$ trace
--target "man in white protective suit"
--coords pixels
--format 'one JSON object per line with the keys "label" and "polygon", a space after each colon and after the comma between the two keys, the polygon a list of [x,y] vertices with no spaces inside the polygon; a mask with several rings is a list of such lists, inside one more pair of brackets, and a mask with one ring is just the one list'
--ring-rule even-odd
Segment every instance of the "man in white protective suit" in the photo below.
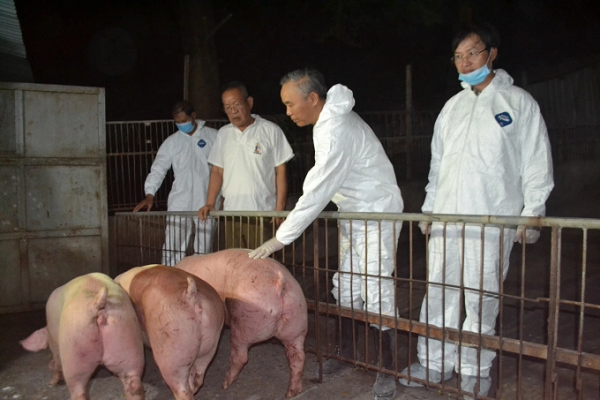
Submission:
{"label": "man in white protective suit", "polygon": [[[250,253],[251,258],[264,258],[297,239],[331,200],[336,204],[340,212],[373,212],[402,213],[403,202],[392,165],[375,133],[352,109],[355,103],[352,91],[339,83],[327,90],[322,73],[313,69],[292,71],[281,79],[281,98],[286,107],[286,113],[299,126],[314,125],[313,138],[315,153],[315,166],[308,172],[303,185],[303,194],[277,232],[275,237]],[[395,283],[391,277],[395,267],[395,253],[401,225],[390,221],[368,221],[365,230],[365,221],[340,221],[340,262],[338,271],[333,278],[333,294],[339,305],[361,310],[365,308],[371,313],[395,316]],[[382,354],[381,366],[394,370],[394,349],[395,331],[375,324],[373,331],[376,355]],[[339,355],[353,359],[353,321],[342,317],[341,340],[336,349]],[[373,390],[374,399],[393,398],[395,391],[395,379],[390,375],[378,374]],[[347,365],[332,357],[323,366],[323,374],[332,374]],[[367,278],[366,274],[375,276]]]}
{"label": "man in white protective suit", "polygon": [[[435,124],[431,147],[432,156],[422,213],[521,216],[544,216],[546,201],[554,185],[550,145],[547,130],[538,105],[528,92],[513,85],[513,79],[502,69],[492,70],[492,63],[498,56],[499,35],[493,26],[485,24],[464,29],[453,40],[453,58],[463,89],[446,103]],[[435,283],[460,286],[464,282],[465,289],[463,331],[493,335],[499,308],[498,296],[482,294],[481,290],[498,293],[509,267],[509,256],[514,242],[535,244],[540,234],[539,230],[519,226],[515,229],[504,228],[502,237],[500,227],[486,227],[482,235],[482,226],[466,225],[464,233],[462,224],[448,224],[444,234],[444,224],[420,222],[419,226],[424,234],[430,233],[428,291],[421,308],[420,321],[439,327],[458,329],[462,312],[460,288],[443,288]],[[491,386],[490,368],[496,353],[490,350],[460,346],[460,352],[455,344],[419,337],[417,350],[419,362],[404,369],[403,374],[410,374],[411,380],[402,378],[399,383],[409,386],[423,386],[411,378],[437,383],[451,378],[454,368],[460,375],[461,389],[469,399],[476,393],[486,396]]]}
{"label": "man in white protective suit", "polygon": [[[174,105],[172,112],[178,131],[169,136],[160,146],[144,186],[146,197],[133,209],[134,213],[144,208],[150,211],[153,205],[154,196],[161,185],[168,170],[173,167],[174,181],[168,199],[167,211],[195,211],[205,204],[211,168],[208,162],[208,157],[217,135],[217,130],[205,126],[205,121],[197,119],[193,106],[189,101],[180,101]],[[211,220],[201,221],[196,217],[168,216],[166,223],[165,240],[162,253],[162,264],[169,266],[175,266],[184,256],[195,226],[194,252],[199,253],[209,253],[212,245],[213,225]]]}

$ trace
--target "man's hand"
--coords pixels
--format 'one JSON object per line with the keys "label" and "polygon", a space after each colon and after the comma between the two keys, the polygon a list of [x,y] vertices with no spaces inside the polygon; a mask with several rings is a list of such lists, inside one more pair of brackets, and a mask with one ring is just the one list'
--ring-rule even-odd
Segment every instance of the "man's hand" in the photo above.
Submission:
{"label": "man's hand", "polygon": [[284,219],[285,218],[281,218],[277,217],[278,218],[272,218],[270,222],[273,226],[274,230],[277,231],[277,230],[282,223],[283,223]]}
{"label": "man's hand", "polygon": [[525,225],[519,225],[515,236],[514,241],[515,242],[523,243],[523,237],[525,233],[525,243],[530,244],[536,243],[540,236],[540,229],[536,227],[527,227],[527,229]]}
{"label": "man's hand", "polygon": [[154,196],[150,194],[148,194],[145,199],[140,202],[133,210],[133,212],[137,212],[145,207],[146,207],[148,212],[151,211],[153,204],[153,200]]}
{"label": "man's hand", "polygon": [[215,211],[216,211],[216,208],[213,206],[215,205],[206,205],[204,206],[198,210],[198,218],[203,221],[206,221],[210,212]]}
{"label": "man's hand", "polygon": [[258,259],[262,259],[266,258],[273,253],[282,249],[285,245],[280,242],[274,237],[263,244],[254,250],[249,253],[249,258]]}
{"label": "man's hand", "polygon": [[428,221],[423,221],[419,222],[418,226],[420,229],[423,235],[426,235],[430,233],[431,231],[431,223]]}

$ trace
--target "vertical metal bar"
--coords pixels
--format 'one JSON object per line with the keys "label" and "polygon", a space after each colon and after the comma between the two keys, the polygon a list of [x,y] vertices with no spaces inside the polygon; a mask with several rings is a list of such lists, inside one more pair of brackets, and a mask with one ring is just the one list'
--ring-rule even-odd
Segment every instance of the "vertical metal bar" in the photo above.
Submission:
{"label": "vertical metal bar", "polygon": [[[412,341],[413,335],[412,333],[413,327],[412,323],[413,319],[413,288],[414,278],[413,274],[414,270],[414,247],[413,222],[409,222],[409,295],[408,299],[409,309],[409,323],[407,364],[410,371],[410,364],[411,366]],[[428,254],[427,247],[429,236],[426,230],[425,235],[425,270],[428,271]]]}
{"label": "vertical metal bar", "polygon": [[556,379],[555,373],[556,363],[556,350],[559,306],[558,301],[559,292],[558,283],[559,273],[558,269],[559,263],[559,246],[561,231],[559,227],[554,226],[552,229],[551,265],[549,287],[549,310],[547,334],[548,342],[545,383],[545,398],[550,399],[554,397],[554,386]]}
{"label": "vertical metal bar", "polygon": [[[378,306],[379,320],[379,329],[382,330],[382,295],[381,286],[383,278],[382,275],[382,271],[381,248],[382,244],[381,231],[381,220],[377,220],[378,228],[378,277],[376,278],[378,281],[378,294],[379,302]],[[382,348],[382,335],[379,335],[378,342],[379,340],[378,347],[379,351],[378,352],[378,367],[380,370],[383,369],[382,356],[383,351]],[[368,239],[368,222],[370,221],[365,221],[365,241],[369,240]],[[366,260],[365,270],[368,274],[368,262]],[[369,248],[367,247],[368,243],[365,243],[365,249]],[[364,307],[368,312],[368,307]],[[365,285],[367,288],[368,286],[366,283]],[[395,310],[395,303],[394,308]]]}
{"label": "vertical metal bar", "polygon": [[[505,227],[503,224],[500,228],[500,236],[499,240],[500,256],[499,293],[499,323],[498,334],[501,344],[503,341],[503,335],[504,297],[504,247]],[[502,398],[502,378],[503,356],[502,345],[498,352],[498,379],[496,383],[496,398]]]}
{"label": "vertical metal bar", "polygon": [[583,388],[581,376],[582,352],[583,333],[584,327],[585,303],[587,259],[587,236],[588,232],[587,228],[583,228],[582,262],[581,288],[579,318],[578,337],[577,345],[578,361],[576,372],[576,389],[578,393],[578,400],[583,400]]}
{"label": "vertical metal bar", "polygon": [[[561,254],[562,240],[563,239],[559,238],[557,249],[557,265],[556,272],[557,270],[556,285],[557,290],[556,297],[557,306],[556,309],[556,319],[554,343],[553,352],[556,356],[556,351],[558,339],[558,331],[560,311],[561,289]],[[559,376],[556,370],[556,365],[555,363],[553,372],[554,378],[554,399],[557,400],[558,398]],[[562,229],[559,229],[559,235],[562,236]]]}
{"label": "vertical metal bar", "polygon": [[[392,233],[394,241],[393,247],[394,263],[394,271],[390,277],[393,281],[393,297],[394,317],[395,321],[393,343],[393,347],[394,371],[396,375],[398,372],[398,359],[397,355],[398,337],[398,320],[400,316],[399,311],[397,306],[398,302],[398,264],[398,241],[399,235],[397,232],[397,221],[393,220],[392,223]],[[400,229],[401,231],[401,224]]]}
{"label": "vertical metal bar", "polygon": [[525,258],[526,253],[525,250],[525,246],[521,246],[521,279],[520,298],[519,321],[519,333],[518,335],[520,346],[518,357],[517,378],[517,399],[520,400],[523,398],[522,382],[523,368],[523,345],[524,339],[523,334],[523,330],[525,294],[526,269]]}
{"label": "vertical metal bar", "polygon": [[[369,296],[367,284],[369,277],[368,278],[369,273],[367,269],[368,257],[368,251],[367,222],[366,219],[363,223],[363,229],[362,229],[364,237],[364,253],[363,258],[359,253],[358,267],[359,273],[364,281],[365,289],[365,299],[369,298]],[[369,350],[369,324],[365,322],[365,360],[368,360]],[[370,313],[365,304],[363,304],[363,309],[365,312],[365,317],[368,321]],[[362,258],[364,263],[364,272],[360,270],[360,258]],[[358,356],[355,351],[353,359],[354,363],[356,363]],[[354,268],[352,268],[351,273],[351,277],[354,278]],[[354,312],[352,317],[353,323],[353,328],[355,324]],[[357,338],[353,338],[353,342],[357,342]],[[351,298],[354,299],[354,294]],[[353,310],[355,305],[352,305]],[[354,335],[354,328],[353,333]]]}
{"label": "vertical metal bar", "polygon": [[[447,326],[445,309],[446,311],[446,302],[447,284],[446,280],[447,270],[447,261],[446,257],[447,251],[447,227],[448,226],[444,225],[444,241],[443,250],[444,254],[443,258],[442,275],[442,308],[441,306],[442,314],[442,326],[444,330]],[[444,338],[445,335],[442,335],[440,346],[442,353],[442,360],[441,358],[442,370],[443,370],[445,365],[445,361],[447,356],[445,350],[446,350]],[[445,382],[443,378],[445,371],[442,371],[441,376],[442,376],[441,383],[442,387],[442,391],[444,390]],[[429,368],[428,366],[427,375],[429,374]],[[429,382],[429,375],[427,379]],[[428,358],[429,361],[429,355]]]}
{"label": "vertical metal bar", "polygon": [[[314,302],[315,306],[314,315],[314,323],[316,350],[317,360],[319,367],[319,376],[318,381],[322,384],[323,372],[322,368],[323,366],[323,358],[321,346],[319,323],[319,296],[320,292],[319,277],[319,241],[314,239],[314,250],[313,254],[314,262],[314,268],[313,272],[314,282]],[[313,228],[314,236],[316,237],[318,233],[318,217],[313,223]]]}
{"label": "vertical metal bar", "polygon": [[[464,280],[465,258],[465,248],[466,228],[466,224],[463,222],[461,230],[461,240],[460,247],[461,245],[460,255],[461,253],[460,262],[460,283],[459,306],[460,313],[459,314],[458,333],[459,341],[457,349],[458,367],[458,381],[457,383],[460,388],[461,384],[461,376],[460,371],[462,371],[462,357],[463,325],[461,322],[465,317],[463,312],[465,305],[465,284]],[[444,247],[444,255],[447,253]]]}
{"label": "vertical metal bar", "polygon": [[477,379],[476,384],[474,388],[474,393],[478,393],[481,382],[481,378],[480,374],[481,368],[482,344],[482,333],[483,305],[484,287],[485,259],[485,235],[486,225],[484,224],[481,228],[481,257],[480,268],[479,291],[478,317],[479,321],[478,328],[477,361]]}
{"label": "vertical metal bar", "polygon": [[126,154],[125,143],[124,145],[125,139],[124,127],[121,123],[118,127],[119,128],[118,139],[119,155],[117,162],[120,170],[117,175],[121,184],[116,186],[118,186],[118,199],[119,205],[124,204],[127,182],[125,167]]}
{"label": "vertical metal bar", "polygon": [[140,261],[140,265],[144,265],[143,244],[143,227],[142,222],[143,224],[143,220],[142,218],[138,218],[138,233],[139,243]]}

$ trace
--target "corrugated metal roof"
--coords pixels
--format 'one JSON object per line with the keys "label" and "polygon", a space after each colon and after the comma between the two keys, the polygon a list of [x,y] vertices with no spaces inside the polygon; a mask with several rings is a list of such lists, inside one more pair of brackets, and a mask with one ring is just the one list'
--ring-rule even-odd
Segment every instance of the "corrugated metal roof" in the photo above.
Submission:
{"label": "corrugated metal roof", "polygon": [[33,82],[33,77],[31,69],[27,59],[25,46],[23,40],[19,21],[13,0],[0,0],[0,81],[19,82]]}

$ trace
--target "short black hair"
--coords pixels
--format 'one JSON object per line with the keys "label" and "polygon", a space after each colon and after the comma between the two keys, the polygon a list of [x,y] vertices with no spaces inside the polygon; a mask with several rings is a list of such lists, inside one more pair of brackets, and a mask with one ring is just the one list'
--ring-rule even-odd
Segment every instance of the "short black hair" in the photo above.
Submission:
{"label": "short black hair", "polygon": [[180,113],[180,112],[184,112],[187,116],[191,117],[192,113],[196,113],[194,107],[191,102],[190,102],[186,100],[176,102],[172,109],[172,115],[174,116]]}
{"label": "short black hair", "polygon": [[222,86],[221,91],[221,95],[227,91],[235,89],[239,90],[242,93],[243,97],[247,99],[249,96],[247,88],[245,84],[240,81],[232,81]]}
{"label": "short black hair", "polygon": [[498,48],[500,43],[500,37],[498,31],[492,24],[486,22],[484,23],[476,23],[463,27],[454,37],[452,43],[452,52],[454,52],[461,42],[470,36],[477,35],[488,50],[492,48]]}

